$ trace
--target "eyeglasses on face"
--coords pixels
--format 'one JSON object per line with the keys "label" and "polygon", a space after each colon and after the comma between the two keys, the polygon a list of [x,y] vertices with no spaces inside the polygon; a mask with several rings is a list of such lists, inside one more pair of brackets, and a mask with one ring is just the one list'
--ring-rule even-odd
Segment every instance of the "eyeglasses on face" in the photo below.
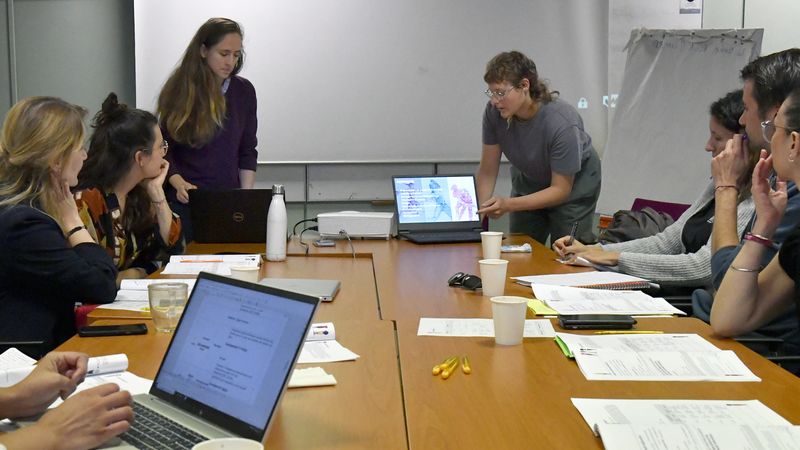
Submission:
{"label": "eyeglasses on face", "polygon": [[484,93],[490,100],[495,98],[499,101],[503,100],[507,95],[511,91],[516,87],[512,86],[507,89],[503,90],[497,90],[493,91],[487,88]]}
{"label": "eyeglasses on face", "polygon": [[780,128],[789,131],[795,131],[783,126],[776,125],[773,120],[768,120],[761,122],[762,134],[764,139],[767,143],[771,143],[773,137],[777,128]]}

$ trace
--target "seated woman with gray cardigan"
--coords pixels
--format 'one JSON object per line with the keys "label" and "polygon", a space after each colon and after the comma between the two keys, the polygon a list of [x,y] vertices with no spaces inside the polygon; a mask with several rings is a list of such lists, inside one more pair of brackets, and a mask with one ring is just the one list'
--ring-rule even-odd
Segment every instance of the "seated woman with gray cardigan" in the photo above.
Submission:
{"label": "seated woman with gray cardigan", "polygon": [[[678,220],[656,235],[621,243],[602,245],[587,246],[577,241],[570,242],[569,235],[556,240],[553,247],[560,256],[580,257],[597,265],[617,266],[620,272],[654,281],[664,286],[681,287],[702,287],[711,285],[711,234],[713,222],[715,190],[729,188],[734,186],[715,186],[712,180],[690,207]],[[710,135],[704,149],[715,156],[723,150],[728,140],[741,130],[738,120],[743,110],[741,90],[736,90],[717,100],[711,105],[709,123]],[[742,234],[754,211],[754,204],[749,195],[749,176],[739,181],[737,187],[740,193],[737,219],[738,232]],[[751,165],[758,161],[755,153],[751,159]]]}

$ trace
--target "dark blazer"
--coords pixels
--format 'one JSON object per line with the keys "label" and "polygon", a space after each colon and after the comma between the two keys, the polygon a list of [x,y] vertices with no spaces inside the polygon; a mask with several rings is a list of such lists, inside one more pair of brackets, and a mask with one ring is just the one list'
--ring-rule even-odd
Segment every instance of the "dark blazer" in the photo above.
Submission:
{"label": "dark blazer", "polygon": [[37,352],[45,352],[54,348],[75,334],[74,307],[76,302],[109,303],[115,299],[117,270],[109,256],[103,248],[93,243],[83,243],[71,248],[55,219],[39,210],[25,205],[0,206],[0,341],[29,341],[40,340],[45,342]]}

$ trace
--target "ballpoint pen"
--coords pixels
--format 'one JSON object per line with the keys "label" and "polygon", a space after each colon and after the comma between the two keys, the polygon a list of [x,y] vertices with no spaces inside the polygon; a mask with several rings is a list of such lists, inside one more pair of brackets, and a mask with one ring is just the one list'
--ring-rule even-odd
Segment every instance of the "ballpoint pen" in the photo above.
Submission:
{"label": "ballpoint pen", "polygon": [[619,334],[663,334],[663,331],[647,330],[605,330],[601,331],[595,331],[594,334],[606,335]]}
{"label": "ballpoint pen", "polygon": [[570,233],[570,237],[567,245],[569,246],[573,245],[578,225],[578,221],[575,221],[572,226],[571,229]]}

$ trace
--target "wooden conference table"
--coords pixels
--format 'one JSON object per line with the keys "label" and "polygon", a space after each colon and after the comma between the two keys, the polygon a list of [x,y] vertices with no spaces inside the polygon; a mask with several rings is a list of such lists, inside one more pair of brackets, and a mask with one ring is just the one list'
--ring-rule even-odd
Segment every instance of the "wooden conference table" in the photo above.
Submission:
{"label": "wooden conference table", "polygon": [[[698,333],[720,348],[733,350],[762,381],[758,383],[730,382],[636,382],[586,381],[574,362],[565,358],[551,339],[526,339],[522,345],[508,347],[496,346],[492,338],[457,338],[416,336],[420,317],[492,317],[489,299],[473,292],[447,286],[446,280],[457,270],[477,274],[481,244],[462,244],[419,246],[405,241],[355,241],[355,259],[347,242],[337,242],[336,248],[311,248],[310,256],[294,241],[290,246],[291,257],[284,263],[266,262],[262,267],[262,276],[334,278],[342,280],[342,290],[333,303],[323,304],[315,321],[335,321],[338,341],[362,356],[357,361],[321,365],[338,379],[338,386],[290,390],[284,398],[279,415],[265,444],[270,448],[544,448],[603,448],[600,439],[596,438],[571,403],[570,397],[709,399],[758,399],[794,424],[800,423],[800,380],[732,340],[713,338],[707,325],[693,318],[640,318],[638,328]],[[151,333],[146,336],[107,338],[73,338],[60,348],[86,351],[93,355],[127,352],[133,372],[152,379],[170,337]],[[526,238],[513,236],[511,242],[531,242],[533,254],[503,254],[509,262],[508,276],[583,271],[556,263],[552,251]],[[469,376],[457,371],[448,381],[431,375],[432,367],[450,355],[469,355],[474,372]],[[231,245],[193,244],[188,247],[191,253],[262,252],[262,245],[237,244]],[[89,315],[92,321],[142,320],[136,313],[97,309]],[[530,289],[508,282],[505,294],[531,297]]]}

